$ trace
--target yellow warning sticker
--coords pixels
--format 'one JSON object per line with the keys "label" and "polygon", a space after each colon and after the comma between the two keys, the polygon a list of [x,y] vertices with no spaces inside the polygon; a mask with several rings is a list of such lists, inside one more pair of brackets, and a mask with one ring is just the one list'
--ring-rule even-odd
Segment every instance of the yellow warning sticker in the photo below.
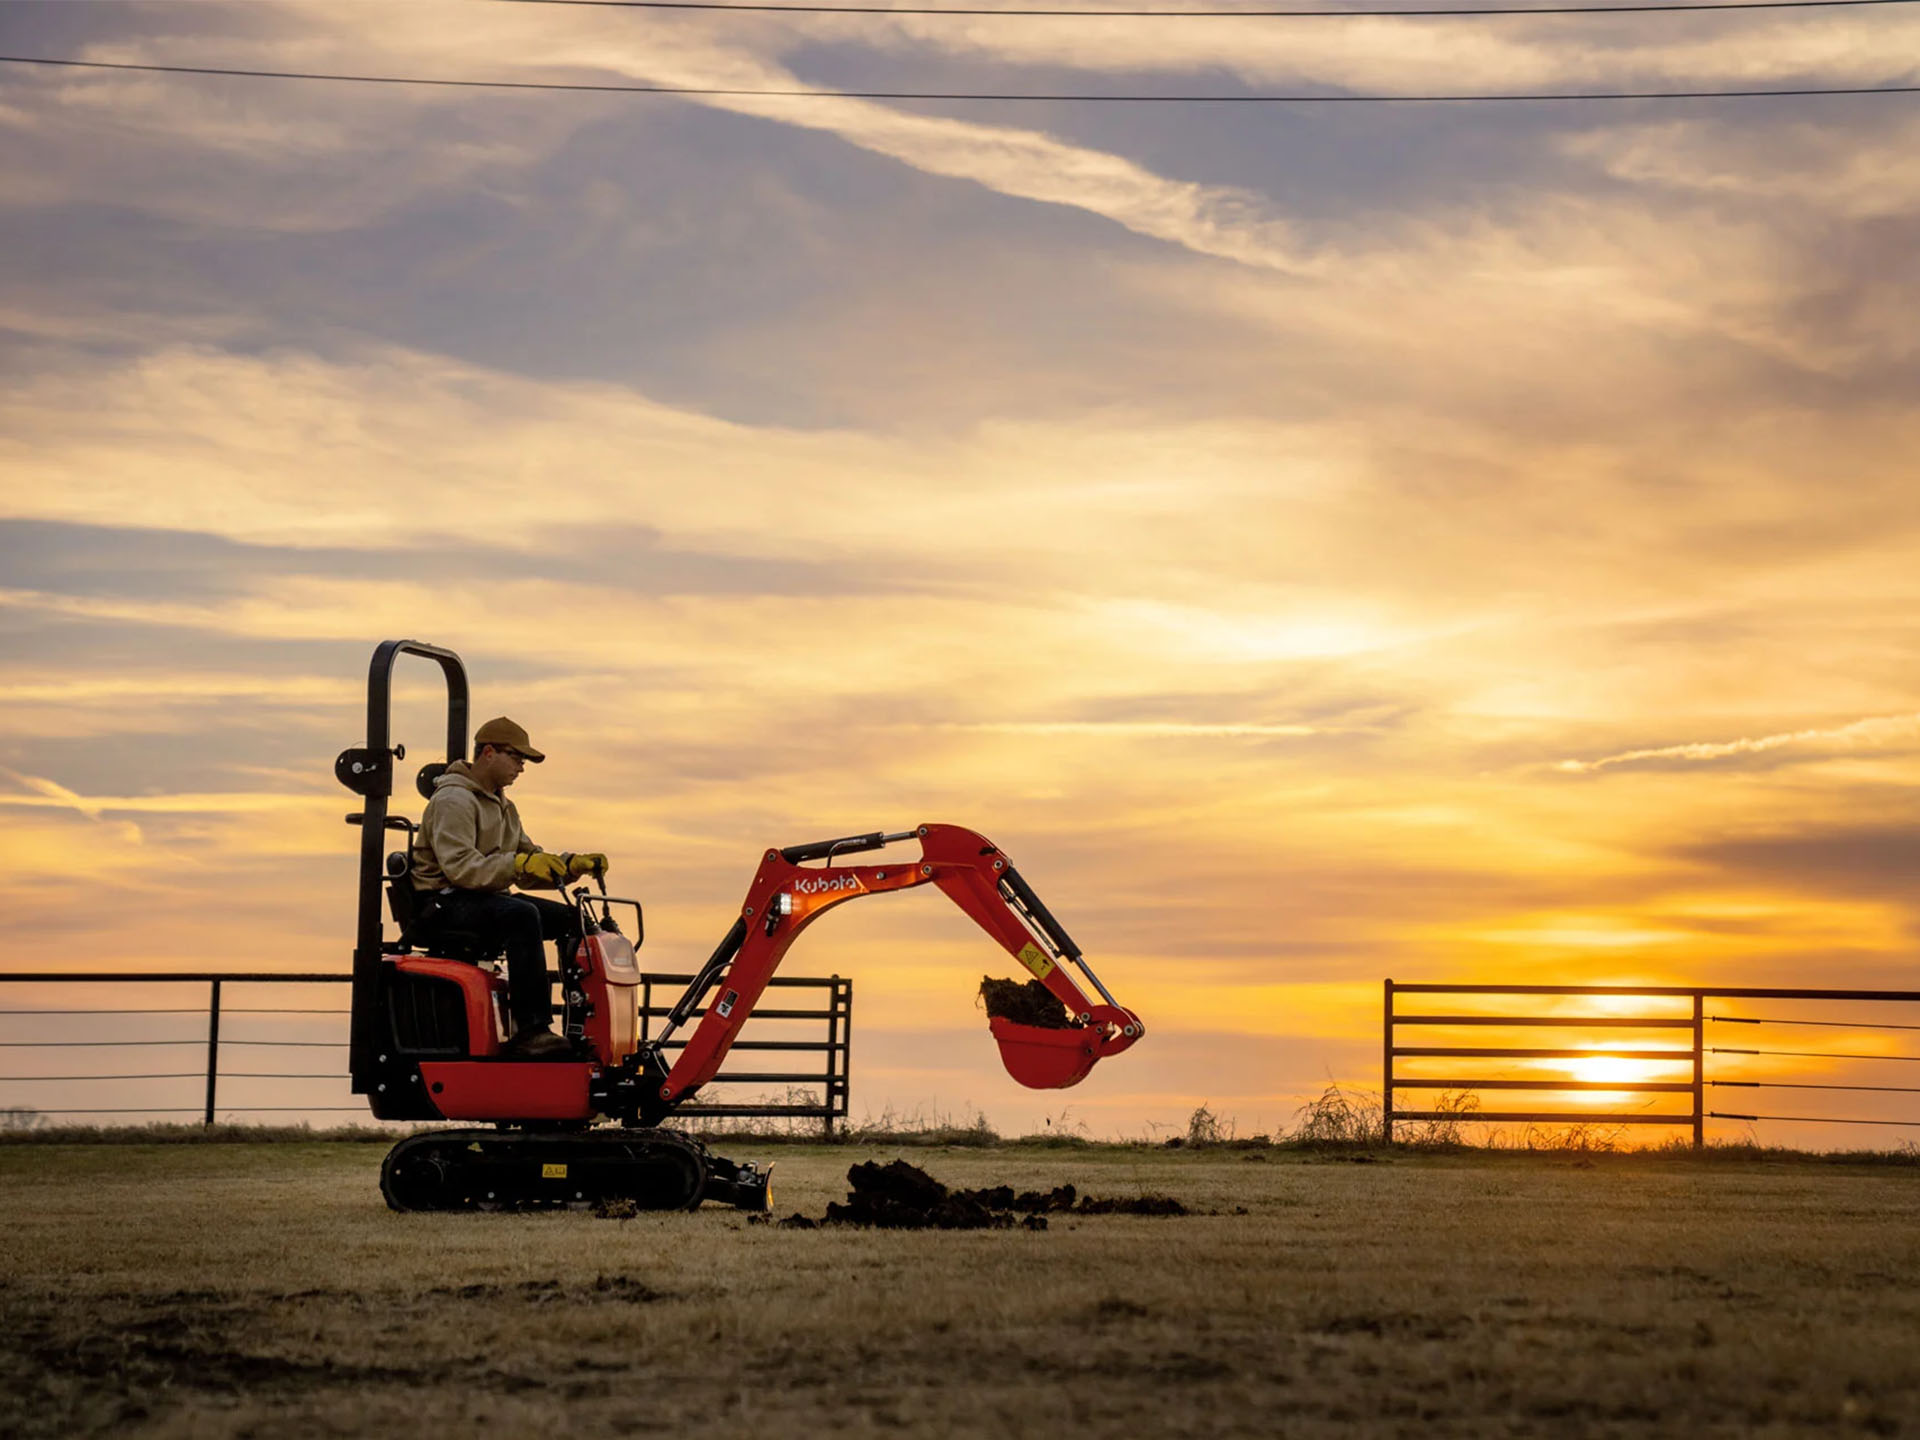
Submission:
{"label": "yellow warning sticker", "polygon": [[1052,962],[1036,944],[1030,941],[1018,952],[1018,957],[1038,979],[1044,980],[1054,967]]}
{"label": "yellow warning sticker", "polygon": [[542,1167],[542,1179],[567,1179],[568,1168],[565,1163],[545,1163]]}

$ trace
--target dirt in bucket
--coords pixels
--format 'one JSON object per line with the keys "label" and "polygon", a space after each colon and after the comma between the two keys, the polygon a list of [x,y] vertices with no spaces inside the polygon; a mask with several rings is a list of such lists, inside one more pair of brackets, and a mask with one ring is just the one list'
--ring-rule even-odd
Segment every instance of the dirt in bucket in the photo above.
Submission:
{"label": "dirt in bucket", "polygon": [[[1113,1198],[1081,1197],[1071,1183],[1043,1191],[1018,1191],[1007,1185],[954,1191],[920,1168],[900,1159],[884,1164],[863,1161],[848,1171],[849,1191],[846,1204],[831,1203],[819,1222],[797,1214],[778,1222],[781,1228],[810,1229],[820,1225],[847,1225],[885,1229],[979,1229],[984,1228],[1046,1230],[1048,1214],[1077,1215],[1132,1214],[1158,1216],[1186,1215],[1188,1209],[1174,1197],[1159,1195]],[[772,1224],[766,1217],[752,1216],[748,1223]]]}
{"label": "dirt in bucket", "polygon": [[1065,1005],[1038,979],[1021,982],[984,976],[978,991],[988,1015],[1040,1028],[1057,1029],[1081,1028],[1078,1021],[1071,1017]]}

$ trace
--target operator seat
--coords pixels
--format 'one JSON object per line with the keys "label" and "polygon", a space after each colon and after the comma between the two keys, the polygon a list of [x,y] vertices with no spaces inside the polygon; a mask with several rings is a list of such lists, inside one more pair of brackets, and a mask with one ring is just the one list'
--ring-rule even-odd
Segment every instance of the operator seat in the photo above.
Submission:
{"label": "operator seat", "polygon": [[[390,852],[386,858],[388,909],[399,930],[398,953],[427,952],[428,947],[414,933],[423,918],[419,892],[410,884],[411,851],[418,837],[417,826],[401,817],[409,840],[408,852]],[[432,943],[432,954],[483,965],[504,954],[504,942],[492,942],[474,933],[441,928]],[[446,761],[425,764],[416,775],[416,789],[423,798],[431,801],[436,781],[450,767]]]}
{"label": "operator seat", "polygon": [[[398,953],[407,953],[416,950],[426,953],[430,948],[413,933],[423,917],[419,892],[413,887],[410,874],[411,862],[408,852],[389,852],[386,861],[388,909],[399,930]],[[443,928],[436,931],[430,953],[482,965],[499,957],[504,951],[504,944],[470,932]]]}

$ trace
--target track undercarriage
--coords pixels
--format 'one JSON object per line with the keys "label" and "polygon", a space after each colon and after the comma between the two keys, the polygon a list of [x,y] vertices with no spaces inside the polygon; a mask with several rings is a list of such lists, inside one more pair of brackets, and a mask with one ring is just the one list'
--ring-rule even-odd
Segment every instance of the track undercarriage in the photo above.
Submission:
{"label": "track undercarriage", "polygon": [[566,1130],[469,1129],[422,1131],[403,1140],[387,1154],[381,1170],[381,1190],[391,1209],[402,1211],[514,1210],[578,1207],[629,1202],[639,1211],[692,1210],[707,1200],[749,1211],[767,1210],[770,1172],[711,1155],[697,1139],[672,1130],[622,1127]]}

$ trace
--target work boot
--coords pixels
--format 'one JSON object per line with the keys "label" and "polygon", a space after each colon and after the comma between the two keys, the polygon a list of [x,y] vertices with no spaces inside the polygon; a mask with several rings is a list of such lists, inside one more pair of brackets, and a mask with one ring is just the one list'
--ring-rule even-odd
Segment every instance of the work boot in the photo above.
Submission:
{"label": "work boot", "polygon": [[573,1047],[564,1039],[547,1027],[519,1031],[504,1046],[501,1053],[508,1058],[528,1060],[548,1060],[574,1057]]}

